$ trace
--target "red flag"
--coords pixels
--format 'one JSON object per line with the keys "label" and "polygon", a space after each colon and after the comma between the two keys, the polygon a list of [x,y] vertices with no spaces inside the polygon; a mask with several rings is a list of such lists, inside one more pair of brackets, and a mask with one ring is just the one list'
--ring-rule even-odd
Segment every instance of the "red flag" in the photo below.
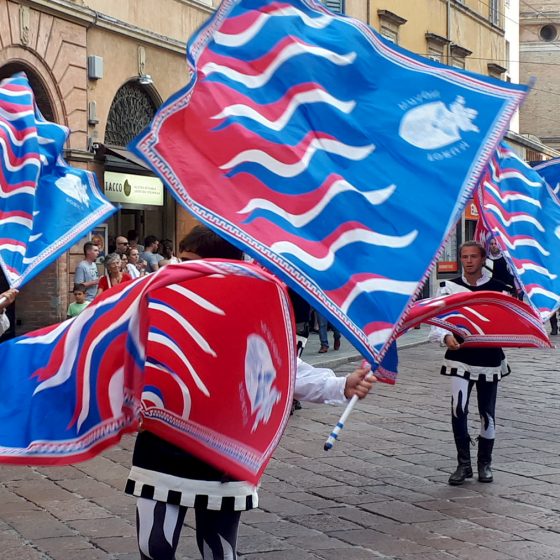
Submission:
{"label": "red flag", "polygon": [[448,330],[464,339],[462,346],[479,347],[487,346],[553,348],[540,318],[532,308],[523,302],[503,293],[488,291],[467,291],[418,301],[411,307],[399,334],[423,322],[437,326]]}
{"label": "red flag", "polygon": [[295,337],[290,304],[285,288],[275,277],[256,267],[242,262],[217,260],[168,265],[152,275],[108,289],[76,318],[1,344],[0,357],[6,369],[0,384],[0,462],[24,464],[67,464],[89,459],[117,441],[137,425],[141,396],[145,427],[235,477],[256,484],[280,438],[289,417],[296,369]]}

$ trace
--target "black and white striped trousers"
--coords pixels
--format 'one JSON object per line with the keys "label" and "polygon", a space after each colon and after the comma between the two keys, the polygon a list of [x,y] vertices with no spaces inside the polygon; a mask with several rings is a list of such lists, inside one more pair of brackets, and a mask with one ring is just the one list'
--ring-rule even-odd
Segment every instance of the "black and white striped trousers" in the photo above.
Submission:
{"label": "black and white striped trousers", "polygon": [[[144,498],[139,498],[137,502],[137,536],[141,560],[174,560],[187,508],[183,506],[175,505]],[[195,507],[196,533],[197,544],[203,560],[235,560],[237,556],[237,537],[241,511],[214,511]]]}

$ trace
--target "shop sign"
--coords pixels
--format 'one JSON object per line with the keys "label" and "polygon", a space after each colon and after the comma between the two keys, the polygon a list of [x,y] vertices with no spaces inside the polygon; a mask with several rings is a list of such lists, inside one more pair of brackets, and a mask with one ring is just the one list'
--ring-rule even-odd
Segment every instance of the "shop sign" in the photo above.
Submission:
{"label": "shop sign", "polygon": [[164,198],[164,186],[160,179],[155,177],[106,171],[104,174],[104,194],[112,202],[142,205],[163,206]]}
{"label": "shop sign", "polygon": [[437,263],[437,271],[438,273],[442,273],[457,272],[458,270],[458,265],[457,261],[440,261],[438,262]]}
{"label": "shop sign", "polygon": [[476,205],[472,199],[470,199],[465,206],[464,217],[467,220],[478,220],[479,215],[478,212]]}

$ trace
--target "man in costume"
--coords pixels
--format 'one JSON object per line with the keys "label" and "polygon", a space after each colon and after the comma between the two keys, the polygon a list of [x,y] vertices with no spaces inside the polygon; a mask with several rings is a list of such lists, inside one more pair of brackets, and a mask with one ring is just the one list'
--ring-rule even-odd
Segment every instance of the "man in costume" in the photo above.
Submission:
{"label": "man in costume", "polygon": [[[451,377],[452,401],[452,427],[457,451],[458,467],[448,480],[450,485],[459,485],[473,476],[470,454],[471,440],[468,431],[467,420],[469,399],[473,387],[476,383],[478,407],[481,421],[480,434],[478,438],[478,481],[487,483],[492,482],[493,476],[491,468],[492,454],[495,436],[495,412],[498,382],[510,372],[503,350],[497,347],[485,348],[462,348],[462,339],[441,328],[433,327],[430,334],[430,340],[438,342],[447,347],[441,373]],[[439,295],[454,293],[467,290],[476,291],[486,290],[509,293],[507,286],[502,282],[493,278],[484,266],[486,258],[486,250],[481,245],[473,241],[469,241],[460,246],[460,256],[463,272],[463,276],[441,283]]]}
{"label": "man in costume", "polygon": [[[137,529],[138,543],[142,560],[174,560],[187,507],[195,507],[197,545],[203,558],[231,560],[236,558],[237,536],[241,512],[258,506],[257,488],[248,482],[235,479],[145,429],[138,434],[132,460],[133,464],[125,491],[137,497]],[[370,369],[360,368],[346,377],[336,377],[330,369],[315,368],[298,359],[294,398],[303,400],[333,404],[343,403],[354,395],[364,399],[376,378],[365,379]],[[242,252],[204,226],[198,225],[180,243],[179,257],[183,260],[206,258],[242,259]]]}

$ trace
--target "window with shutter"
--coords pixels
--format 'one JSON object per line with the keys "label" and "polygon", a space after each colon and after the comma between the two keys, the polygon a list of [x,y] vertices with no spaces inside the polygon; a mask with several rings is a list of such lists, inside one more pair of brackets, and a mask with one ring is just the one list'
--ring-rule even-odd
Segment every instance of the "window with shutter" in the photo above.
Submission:
{"label": "window with shutter", "polygon": [[332,11],[336,13],[343,14],[344,14],[345,8],[345,4],[344,0],[323,0],[323,3]]}

